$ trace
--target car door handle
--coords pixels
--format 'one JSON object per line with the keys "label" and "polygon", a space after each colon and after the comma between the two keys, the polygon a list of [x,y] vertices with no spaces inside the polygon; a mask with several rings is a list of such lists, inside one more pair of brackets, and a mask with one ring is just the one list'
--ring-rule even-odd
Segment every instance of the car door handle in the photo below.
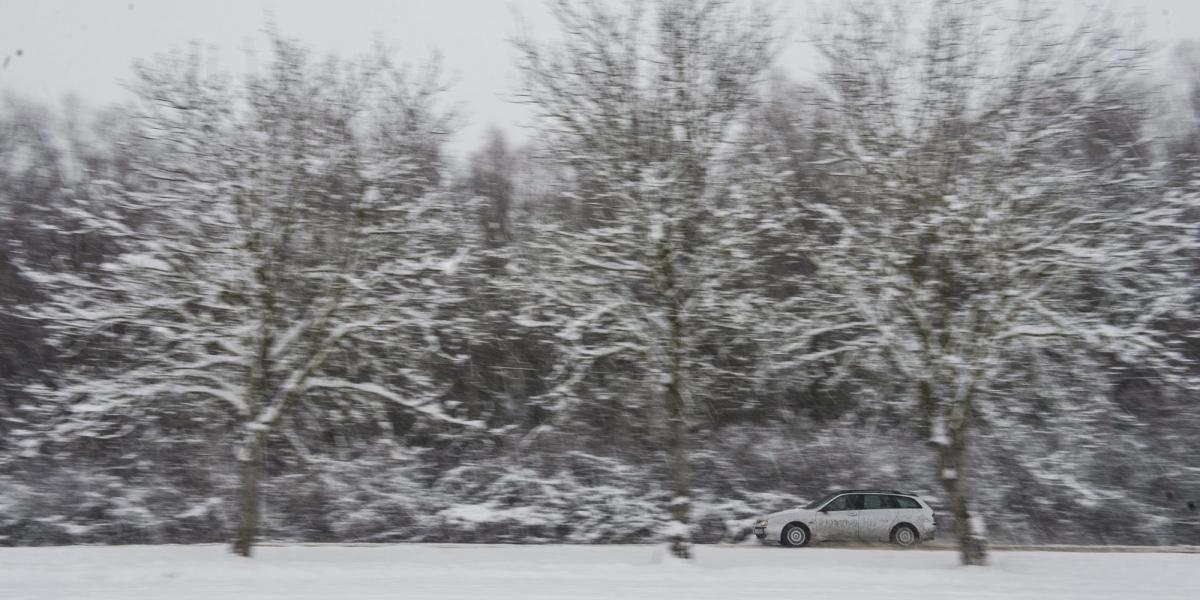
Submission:
{"label": "car door handle", "polygon": [[849,517],[850,516],[857,516],[857,511],[852,511],[848,512]]}

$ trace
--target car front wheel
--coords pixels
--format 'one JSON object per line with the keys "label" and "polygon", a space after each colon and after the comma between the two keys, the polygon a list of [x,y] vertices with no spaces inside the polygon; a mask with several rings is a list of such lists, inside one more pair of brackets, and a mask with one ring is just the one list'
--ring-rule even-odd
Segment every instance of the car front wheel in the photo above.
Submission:
{"label": "car front wheel", "polygon": [[892,541],[899,546],[904,547],[910,547],[915,545],[919,542],[919,537],[915,529],[908,525],[900,525],[892,532]]}
{"label": "car front wheel", "polygon": [[781,537],[781,542],[784,547],[802,547],[807,545],[809,541],[809,534],[806,528],[802,526],[794,524],[789,524],[783,530]]}

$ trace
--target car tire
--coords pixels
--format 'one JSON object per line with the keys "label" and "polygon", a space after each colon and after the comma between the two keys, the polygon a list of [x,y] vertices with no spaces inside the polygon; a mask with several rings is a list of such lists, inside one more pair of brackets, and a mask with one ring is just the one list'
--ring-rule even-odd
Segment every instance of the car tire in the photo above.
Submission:
{"label": "car tire", "polygon": [[894,528],[891,535],[891,541],[898,546],[905,548],[912,547],[918,544],[920,540],[919,535],[915,528],[907,524],[901,524]]}
{"label": "car tire", "polygon": [[782,546],[787,547],[800,547],[807,546],[810,540],[810,534],[805,526],[798,524],[790,524],[785,526],[782,532],[780,541]]}

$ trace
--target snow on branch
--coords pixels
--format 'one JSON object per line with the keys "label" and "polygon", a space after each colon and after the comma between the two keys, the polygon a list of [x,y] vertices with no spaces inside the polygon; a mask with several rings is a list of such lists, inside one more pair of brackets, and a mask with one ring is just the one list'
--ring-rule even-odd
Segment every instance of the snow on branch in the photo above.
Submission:
{"label": "snow on branch", "polygon": [[382,386],[372,383],[357,383],[335,378],[323,377],[314,377],[308,379],[303,386],[303,390],[325,389],[357,392],[384,399],[417,415],[437,422],[457,425],[468,429],[481,430],[486,429],[486,425],[480,421],[460,419],[447,414],[436,404],[417,402],[406,398]]}

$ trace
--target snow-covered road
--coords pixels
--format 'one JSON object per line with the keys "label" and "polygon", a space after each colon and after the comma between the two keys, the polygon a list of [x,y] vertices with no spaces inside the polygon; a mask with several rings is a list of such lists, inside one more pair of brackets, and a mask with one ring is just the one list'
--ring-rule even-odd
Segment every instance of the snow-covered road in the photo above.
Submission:
{"label": "snow-covered road", "polygon": [[167,546],[0,548],[0,597],[33,600],[68,599],[161,600],[228,599],[488,599],[682,599],[785,598],[910,599],[1112,599],[1195,600],[1200,598],[1200,554],[995,552],[990,568],[961,568],[952,552],[814,548],[794,550],[757,547],[701,546],[694,565],[665,560],[661,548],[649,546],[524,546],[403,544],[390,546],[263,546],[252,561],[235,557],[219,546]]}

